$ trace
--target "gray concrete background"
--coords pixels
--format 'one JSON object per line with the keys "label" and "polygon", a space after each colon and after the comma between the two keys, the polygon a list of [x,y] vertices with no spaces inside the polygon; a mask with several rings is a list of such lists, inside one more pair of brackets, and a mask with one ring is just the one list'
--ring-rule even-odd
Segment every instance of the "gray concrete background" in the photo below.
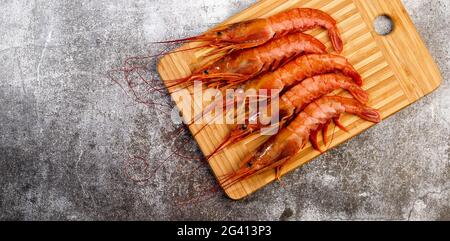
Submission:
{"label": "gray concrete background", "polygon": [[[201,220],[340,220],[405,219],[450,220],[450,61],[449,48],[450,5],[448,0],[404,0],[407,9],[442,71],[444,82],[440,89],[368,131],[285,177],[283,187],[276,183],[270,185],[246,199],[238,202],[229,200],[221,191],[214,192],[215,181],[208,167],[198,160],[188,160],[176,157],[165,158],[176,148],[200,156],[196,145],[187,134],[188,144],[173,139],[176,129],[167,115],[142,105],[137,105],[106,77],[105,72],[118,66],[125,57],[143,54],[162,49],[148,44],[153,41],[193,35],[202,31],[247,7],[254,1],[244,0],[220,1],[210,0],[66,1],[17,1],[1,0],[0,7],[0,219],[7,220]],[[149,160],[149,171],[141,170],[142,163],[131,162],[132,169],[125,169],[127,155],[139,154]],[[135,183],[129,177],[142,177],[155,173],[148,182]],[[169,97],[150,96],[162,103],[170,103]],[[158,161],[164,163],[157,172],[152,172],[158,165]]]}

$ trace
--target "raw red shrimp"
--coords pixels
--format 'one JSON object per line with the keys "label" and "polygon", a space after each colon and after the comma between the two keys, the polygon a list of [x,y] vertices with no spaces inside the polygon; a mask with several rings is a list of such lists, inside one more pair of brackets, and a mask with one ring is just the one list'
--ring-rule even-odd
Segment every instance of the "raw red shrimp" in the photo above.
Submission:
{"label": "raw red shrimp", "polygon": [[246,89],[252,88],[257,90],[264,89],[270,90],[275,89],[283,90],[284,89],[290,87],[307,78],[317,75],[326,73],[341,72],[345,75],[351,77],[355,83],[361,86],[362,84],[362,79],[360,75],[348,61],[345,57],[332,54],[312,54],[308,55],[300,56],[287,64],[274,71],[261,76],[250,82],[246,87]]}
{"label": "raw red shrimp", "polygon": [[336,21],[328,14],[318,9],[302,8],[295,8],[277,14],[267,18],[262,18],[235,23],[216,28],[201,35],[183,39],[159,42],[160,43],[185,42],[204,42],[200,47],[212,47],[216,48],[215,53],[228,53],[232,51],[255,47],[263,44],[274,38],[280,37],[290,33],[299,32],[303,32],[317,27],[321,27],[328,30],[329,37],[335,50],[340,53],[343,49],[343,42],[340,36]]}
{"label": "raw red shrimp", "polygon": [[334,118],[339,118],[340,115],[345,112],[356,115],[366,120],[376,123],[381,122],[381,117],[378,111],[372,108],[366,106],[351,98],[347,98],[336,96],[325,96],[309,104],[287,127],[282,129],[278,134],[270,139],[243,161],[239,170],[224,177],[221,181],[222,187],[227,188],[244,179],[250,176],[275,167],[276,173],[276,177],[280,178],[280,170],[283,166],[288,161],[302,149],[307,143],[312,131],[316,130],[329,121]]}

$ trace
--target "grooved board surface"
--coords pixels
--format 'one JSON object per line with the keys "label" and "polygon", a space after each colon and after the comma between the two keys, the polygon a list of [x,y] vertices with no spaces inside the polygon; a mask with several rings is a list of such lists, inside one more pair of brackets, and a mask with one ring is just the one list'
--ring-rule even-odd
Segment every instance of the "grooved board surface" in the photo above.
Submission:
{"label": "grooved board surface", "polygon": [[[266,17],[296,7],[309,7],[323,10],[336,19],[345,44],[343,53],[363,77],[364,81],[363,88],[368,91],[370,97],[369,106],[379,109],[384,119],[436,89],[440,85],[442,78],[438,69],[415,28],[400,0],[264,0],[239,13],[222,24],[226,24],[261,17]],[[216,177],[229,173],[237,169],[242,158],[268,137],[253,135],[212,158],[210,164]],[[196,68],[201,65],[196,58],[205,52],[198,51],[190,51],[171,54],[162,58],[158,66],[158,70],[162,79],[167,80],[177,79],[187,76]],[[226,194],[233,199],[241,199],[276,179],[274,170],[269,170],[265,172],[246,179],[225,190]],[[329,135],[334,137],[329,149],[343,142],[372,126],[374,124],[350,115],[343,115],[342,122],[350,132],[344,132],[331,126]],[[209,125],[200,132],[195,138],[204,154],[208,155],[219,145],[228,133],[230,128],[225,125]],[[308,162],[320,154],[308,144],[300,153],[293,158],[282,169],[283,175]],[[374,32],[373,20],[380,15],[387,15],[391,17],[395,26],[393,32],[386,36],[380,36]],[[308,32],[327,45],[329,52],[333,51],[326,30],[317,29]],[[175,94],[172,95],[180,110],[186,110]],[[195,125],[189,128],[195,133],[203,126]],[[182,48],[193,47],[197,45],[193,43],[184,45]],[[349,94],[337,90],[336,94],[345,96]]]}

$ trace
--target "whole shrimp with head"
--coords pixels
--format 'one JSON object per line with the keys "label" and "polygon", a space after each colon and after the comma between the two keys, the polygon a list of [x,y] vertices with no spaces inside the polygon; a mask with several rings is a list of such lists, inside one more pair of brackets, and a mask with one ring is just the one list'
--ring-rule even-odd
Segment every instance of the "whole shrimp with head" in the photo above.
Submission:
{"label": "whole shrimp with head", "polygon": [[169,87],[184,87],[192,85],[194,81],[200,81],[210,87],[231,87],[244,82],[258,75],[269,71],[273,71],[293,58],[306,54],[322,54],[326,53],[326,47],[318,40],[308,34],[300,33],[293,33],[270,41],[260,46],[235,52],[208,64],[187,77],[174,80],[167,80],[166,82]]}
{"label": "whole shrimp with head", "polygon": [[321,27],[328,30],[328,34],[335,50],[340,53],[343,49],[343,43],[335,20],[329,15],[321,10],[306,8],[296,8],[282,12],[267,18],[262,18],[235,23],[216,28],[201,35],[183,39],[159,42],[159,43],[182,42],[202,42],[204,44],[196,48],[208,47],[212,47],[216,49],[213,53],[229,53],[238,50],[255,47],[263,44],[272,39],[280,37],[290,33],[303,32],[317,27]]}
{"label": "whole shrimp with head", "polygon": [[266,170],[275,168],[277,180],[281,174],[280,169],[306,145],[312,132],[320,128],[332,119],[338,119],[341,114],[345,112],[356,115],[368,121],[376,123],[381,122],[381,117],[378,111],[362,104],[354,99],[335,96],[325,96],[309,104],[287,127],[282,129],[278,134],[270,139],[243,161],[240,168],[235,172],[224,176],[220,183],[224,188],[228,188],[249,176],[260,173]]}

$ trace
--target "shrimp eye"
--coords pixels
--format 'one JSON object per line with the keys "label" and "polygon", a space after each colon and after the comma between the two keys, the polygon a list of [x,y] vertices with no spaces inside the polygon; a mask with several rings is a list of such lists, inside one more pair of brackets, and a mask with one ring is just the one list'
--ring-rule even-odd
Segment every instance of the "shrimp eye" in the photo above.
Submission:
{"label": "shrimp eye", "polygon": [[241,125],[241,130],[246,130],[248,128],[247,125],[243,124],[245,125]]}
{"label": "shrimp eye", "polygon": [[248,162],[247,165],[248,168],[252,167],[252,162]]}
{"label": "shrimp eye", "polygon": [[223,33],[220,31],[218,31],[217,34],[218,36],[222,36]]}
{"label": "shrimp eye", "polygon": [[208,70],[204,70],[203,73],[207,75],[208,74],[209,74]]}

